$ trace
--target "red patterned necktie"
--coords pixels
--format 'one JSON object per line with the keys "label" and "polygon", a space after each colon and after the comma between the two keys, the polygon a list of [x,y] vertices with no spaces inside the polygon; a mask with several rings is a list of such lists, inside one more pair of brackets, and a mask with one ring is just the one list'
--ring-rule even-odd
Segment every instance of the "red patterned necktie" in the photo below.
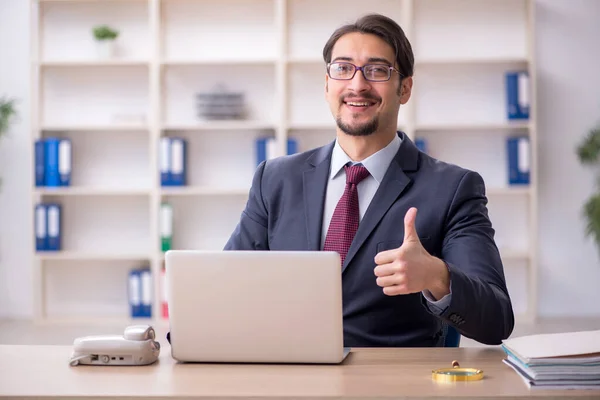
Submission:
{"label": "red patterned necktie", "polygon": [[361,181],[369,175],[368,169],[361,165],[349,166],[345,165],[346,177],[346,185],[345,190],[336,207],[331,220],[326,237],[323,250],[326,251],[336,251],[340,254],[342,264],[343,264],[351,244],[359,225],[359,206],[357,186]]}

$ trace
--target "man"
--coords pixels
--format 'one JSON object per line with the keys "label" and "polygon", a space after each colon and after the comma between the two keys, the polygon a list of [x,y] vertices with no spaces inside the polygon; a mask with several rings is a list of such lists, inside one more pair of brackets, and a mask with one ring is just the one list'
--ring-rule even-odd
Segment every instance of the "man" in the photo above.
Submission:
{"label": "man", "polygon": [[396,131],[399,107],[407,102],[411,95],[414,58],[410,44],[400,27],[389,18],[379,15],[368,15],[335,31],[322,50],[327,70],[325,78],[325,96],[337,125],[337,139],[331,144],[306,152],[261,163],[254,176],[248,202],[238,225],[226,245],[225,250],[322,250],[339,252],[343,261],[342,269],[345,345],[352,347],[443,346],[444,324],[454,326],[465,336],[486,344],[498,344],[512,333],[514,317],[499,253],[494,241],[494,231],[488,216],[484,182],[479,174],[435,159],[419,151],[404,133]]}

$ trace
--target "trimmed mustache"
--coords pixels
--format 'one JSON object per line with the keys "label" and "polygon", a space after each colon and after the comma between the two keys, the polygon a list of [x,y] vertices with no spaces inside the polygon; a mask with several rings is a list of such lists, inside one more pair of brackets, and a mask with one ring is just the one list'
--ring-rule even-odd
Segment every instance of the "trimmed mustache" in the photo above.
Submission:
{"label": "trimmed mustache", "polygon": [[367,100],[371,100],[375,102],[380,102],[381,98],[370,93],[366,93],[361,95],[352,94],[348,94],[341,97],[341,102],[346,102],[350,99],[354,98],[358,98]]}

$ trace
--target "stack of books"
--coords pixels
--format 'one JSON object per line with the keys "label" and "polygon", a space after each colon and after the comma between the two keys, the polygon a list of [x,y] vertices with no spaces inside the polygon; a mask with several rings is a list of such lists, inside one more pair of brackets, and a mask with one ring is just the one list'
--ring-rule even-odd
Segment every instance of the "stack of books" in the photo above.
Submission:
{"label": "stack of books", "polygon": [[586,331],[532,335],[505,340],[502,345],[507,357],[502,361],[518,373],[529,388],[552,389],[600,389],[600,330],[595,331]]}

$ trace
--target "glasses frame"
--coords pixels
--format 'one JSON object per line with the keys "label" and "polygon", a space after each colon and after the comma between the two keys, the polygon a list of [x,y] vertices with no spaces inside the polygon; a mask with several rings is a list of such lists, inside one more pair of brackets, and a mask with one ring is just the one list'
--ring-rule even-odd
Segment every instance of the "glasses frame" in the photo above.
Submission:
{"label": "glasses frame", "polygon": [[[384,64],[376,64],[378,63],[370,64],[366,64],[362,66],[358,66],[349,62],[341,61],[339,62],[331,62],[327,63],[326,68],[327,75],[332,79],[337,80],[352,80],[355,76],[357,71],[360,70],[362,74],[364,79],[371,82],[386,82],[390,80],[392,75],[391,71],[397,72],[402,80],[403,76],[398,69],[388,65]],[[349,65],[355,68],[351,77],[347,78],[336,78],[332,77],[330,71],[330,67],[334,64],[340,64]],[[371,66],[387,67],[389,71],[388,74],[388,78],[384,80],[375,80],[367,78],[364,68],[370,67]]]}

